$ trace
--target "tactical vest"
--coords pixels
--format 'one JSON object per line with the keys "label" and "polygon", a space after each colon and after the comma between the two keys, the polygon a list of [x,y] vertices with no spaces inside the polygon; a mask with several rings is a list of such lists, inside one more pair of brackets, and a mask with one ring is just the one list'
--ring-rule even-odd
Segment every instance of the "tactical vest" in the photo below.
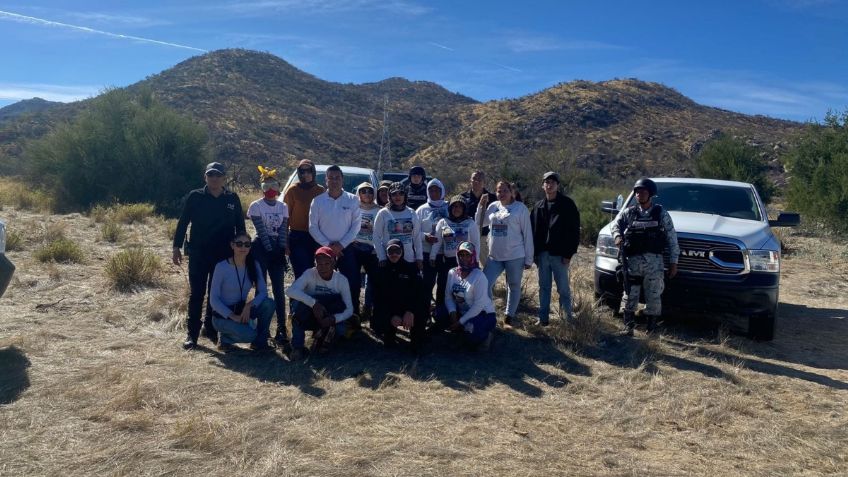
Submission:
{"label": "tactical vest", "polygon": [[638,206],[633,206],[627,209],[626,216],[627,227],[624,232],[624,250],[627,255],[636,255],[648,253],[662,254],[666,244],[666,233],[661,220],[663,210],[662,205],[653,205],[648,216],[644,217],[640,216]]}

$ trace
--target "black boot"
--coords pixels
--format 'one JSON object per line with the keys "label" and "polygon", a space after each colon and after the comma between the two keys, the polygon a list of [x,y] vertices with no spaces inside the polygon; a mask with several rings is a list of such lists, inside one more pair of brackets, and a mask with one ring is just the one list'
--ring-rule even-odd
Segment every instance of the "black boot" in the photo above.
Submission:
{"label": "black boot", "polygon": [[619,333],[623,336],[633,336],[634,332],[635,324],[635,313],[631,311],[624,311],[624,329]]}
{"label": "black boot", "polygon": [[648,334],[653,334],[657,329],[658,315],[646,315],[647,322],[646,326],[646,330]]}

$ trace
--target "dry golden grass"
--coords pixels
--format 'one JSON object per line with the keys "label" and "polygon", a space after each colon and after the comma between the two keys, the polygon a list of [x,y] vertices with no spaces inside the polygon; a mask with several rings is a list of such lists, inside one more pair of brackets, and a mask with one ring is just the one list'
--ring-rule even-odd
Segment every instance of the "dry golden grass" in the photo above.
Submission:
{"label": "dry golden grass", "polygon": [[140,247],[131,247],[117,253],[109,258],[105,266],[105,272],[111,286],[116,290],[126,292],[145,287],[153,287],[161,284],[163,266],[161,258],[151,251]]}
{"label": "dry golden grass", "polygon": [[21,209],[39,211],[48,211],[53,209],[55,199],[41,191],[32,189],[33,187],[12,178],[4,177],[0,177],[0,204],[7,206],[12,206]]}
{"label": "dry golden grass", "polygon": [[[555,316],[549,329],[527,328],[498,333],[490,353],[453,351],[436,336],[429,353],[417,360],[397,350],[385,350],[366,333],[322,356],[294,364],[278,354],[217,353],[206,340],[196,353],[180,349],[187,288],[184,267],[167,266],[163,287],[128,294],[109,291],[102,267],[116,246],[95,240],[100,231],[81,215],[47,217],[16,210],[8,223],[25,231],[44,221],[66,224],[66,238],[84,244],[89,258],[83,265],[41,264],[26,250],[8,253],[19,269],[12,285],[0,302],[0,474],[7,475],[398,475],[845,475],[848,471],[848,367],[846,295],[812,294],[813,280],[839,282],[846,270],[844,264],[826,267],[805,256],[787,256],[778,335],[773,343],[754,343],[719,328],[696,323],[670,324],[659,337],[624,339],[612,334],[619,322],[606,310],[594,304],[591,289],[591,250],[583,248],[572,266],[578,322],[564,325]],[[136,225],[160,260],[168,260],[171,250],[160,220]],[[520,316],[529,323],[537,307],[535,279],[528,277]],[[789,237],[800,247],[815,239]]]}

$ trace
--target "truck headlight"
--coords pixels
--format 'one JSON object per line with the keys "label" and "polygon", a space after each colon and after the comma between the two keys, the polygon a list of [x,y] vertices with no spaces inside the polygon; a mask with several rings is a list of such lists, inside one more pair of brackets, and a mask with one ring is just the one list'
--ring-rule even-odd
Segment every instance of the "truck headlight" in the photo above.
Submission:
{"label": "truck headlight", "polygon": [[602,234],[598,236],[596,248],[596,254],[599,255],[612,258],[618,258],[618,248],[615,244],[613,237],[610,235]]}
{"label": "truck headlight", "polygon": [[780,271],[780,251],[764,250],[749,250],[749,256],[750,270],[758,272],[772,272],[776,273]]}

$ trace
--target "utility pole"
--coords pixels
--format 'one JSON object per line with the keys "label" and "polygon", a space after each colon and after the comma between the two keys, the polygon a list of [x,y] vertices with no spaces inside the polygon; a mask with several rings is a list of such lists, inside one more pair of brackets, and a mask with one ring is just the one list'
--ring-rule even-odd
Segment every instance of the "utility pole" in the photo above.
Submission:
{"label": "utility pole", "polygon": [[386,170],[391,170],[392,168],[390,143],[389,138],[388,97],[387,94],[384,99],[383,123],[377,169],[379,174],[384,173],[383,164],[384,152],[385,150],[386,164]]}

